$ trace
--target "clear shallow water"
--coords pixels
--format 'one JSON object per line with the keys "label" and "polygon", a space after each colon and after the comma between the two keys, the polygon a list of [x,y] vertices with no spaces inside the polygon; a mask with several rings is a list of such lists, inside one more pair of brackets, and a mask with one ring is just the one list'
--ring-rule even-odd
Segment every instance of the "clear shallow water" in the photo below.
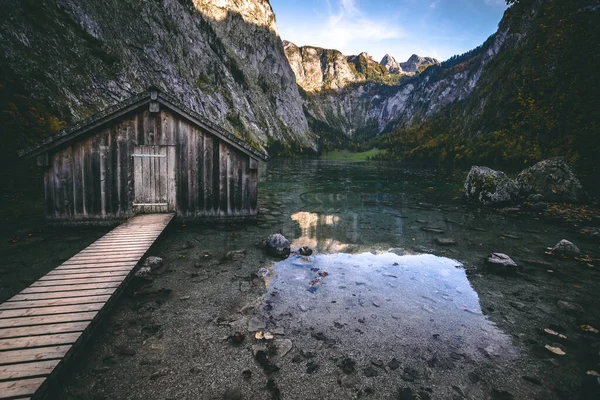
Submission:
{"label": "clear shallow water", "polygon": [[[535,358],[531,358],[531,349],[545,359],[548,355],[544,345],[552,341],[539,336],[540,329],[558,323],[573,327],[574,322],[555,307],[557,299],[572,296],[569,286],[562,283],[576,266],[548,258],[543,252],[562,239],[571,239],[587,254],[597,257],[598,246],[579,238],[578,227],[534,214],[505,212],[487,208],[466,206],[462,201],[462,187],[467,172],[448,173],[443,171],[417,170],[391,164],[335,162],[326,160],[273,160],[261,173],[259,204],[262,212],[258,224],[257,237],[282,232],[292,243],[292,247],[309,246],[316,252],[309,260],[295,256],[274,265],[261,312],[263,318],[290,333],[295,346],[312,349],[315,338],[330,346],[320,359],[350,357],[362,366],[386,364],[392,358],[399,360],[405,373],[385,376],[403,385],[412,381],[411,373],[438,387],[467,387],[471,398],[490,399],[490,387],[505,387],[519,398],[548,398],[548,387],[523,384],[522,376],[552,374]],[[519,264],[520,275],[511,279],[495,275],[486,268],[484,258],[492,252],[506,253]],[[558,379],[561,385],[577,385],[577,378]],[[453,239],[455,244],[449,246],[437,242],[442,238]],[[477,383],[482,370],[488,372],[484,383]],[[555,380],[565,374],[561,372],[553,371]],[[436,398],[452,398],[447,393]],[[503,327],[498,328],[487,316]]]}
{"label": "clear shallow water", "polygon": [[387,359],[391,351],[397,358],[413,357],[415,352],[429,360],[434,353],[440,360],[451,360],[454,354],[461,354],[457,358],[467,358],[472,362],[488,359],[507,360],[515,358],[518,353],[507,336],[494,326],[482,313],[477,293],[472,288],[460,263],[451,259],[427,254],[402,256],[392,253],[331,254],[306,257],[294,256],[275,264],[267,298],[268,309],[281,315],[295,315],[288,328],[308,326],[321,331],[347,352],[362,352],[376,358]]}
{"label": "clear shallow water", "polygon": [[[504,252],[512,257],[527,260],[543,255],[544,250],[564,238],[572,238],[574,232],[561,224],[540,219],[535,215],[521,215],[505,214],[483,208],[467,207],[462,201],[462,188],[466,172],[450,173],[439,171],[417,170],[387,163],[354,163],[312,159],[272,160],[260,175],[259,205],[261,209],[258,228],[265,234],[281,232],[296,246],[308,245],[321,253],[379,251],[397,248],[418,252],[428,252],[457,259],[468,267],[480,264],[483,257],[492,252]],[[437,238],[453,238],[456,242],[456,246],[444,246],[437,243]]]}

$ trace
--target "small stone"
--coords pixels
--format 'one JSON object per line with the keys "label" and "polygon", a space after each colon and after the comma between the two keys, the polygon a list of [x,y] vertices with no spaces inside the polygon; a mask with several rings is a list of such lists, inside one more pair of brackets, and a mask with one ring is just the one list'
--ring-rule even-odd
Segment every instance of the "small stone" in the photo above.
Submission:
{"label": "small stone", "polygon": [[444,233],[444,230],[439,228],[433,227],[423,227],[420,229],[426,232],[436,233],[440,234]]}
{"label": "small stone", "polygon": [[242,371],[242,375],[245,381],[246,380],[250,380],[252,376],[252,371],[248,369],[246,369]]}
{"label": "small stone", "polygon": [[319,364],[316,363],[312,361],[311,361],[307,363],[306,371],[308,374],[312,374],[314,372],[319,368]]}
{"label": "small stone", "polygon": [[339,366],[345,374],[351,374],[355,372],[355,370],[356,362],[350,358],[346,356],[342,361]]}
{"label": "small stone", "polygon": [[371,360],[371,364],[373,364],[375,366],[379,367],[383,367],[383,361],[378,359],[376,360]]}
{"label": "small stone", "polygon": [[581,305],[563,300],[559,300],[556,304],[559,309],[570,312],[576,314],[581,314],[585,311]]}
{"label": "small stone", "polygon": [[394,319],[399,320],[401,319],[401,315],[397,314],[393,314],[390,316]]}
{"label": "small stone", "polygon": [[574,244],[567,240],[563,239],[554,246],[550,251],[551,254],[557,256],[569,257],[572,258],[580,256],[581,253],[579,248]]}
{"label": "small stone", "polygon": [[293,347],[293,342],[289,339],[277,339],[273,341],[276,349],[276,353],[279,357],[283,357],[287,355],[291,350]]}
{"label": "small stone", "polygon": [[303,312],[304,312],[308,311],[308,307],[307,307],[304,305],[299,305],[298,308]]}
{"label": "small stone", "polygon": [[180,300],[184,301],[185,300],[189,300],[191,296],[187,295],[188,296],[182,296],[181,295]]}
{"label": "small stone", "polygon": [[151,374],[150,376],[150,380],[155,380],[161,377],[168,375],[169,371],[169,369],[168,368],[164,368],[159,370],[158,370]]}
{"label": "small stone", "polygon": [[248,323],[248,331],[251,332],[255,332],[263,329],[266,328],[266,322],[263,320],[257,317],[253,317]]}
{"label": "small stone", "polygon": [[436,242],[440,245],[446,246],[455,245],[457,244],[455,240],[451,238],[436,238]]}
{"label": "small stone", "polygon": [[517,265],[508,255],[501,253],[492,253],[486,257],[486,263],[493,268],[495,272],[502,273],[516,273]]}
{"label": "small stone", "polygon": [[272,333],[276,335],[280,335],[280,336],[285,334],[285,331],[283,327],[277,327],[272,330]]}
{"label": "small stone", "polygon": [[246,256],[246,250],[233,250],[235,251],[231,251],[227,252],[225,258],[232,261],[238,261],[244,259]]}
{"label": "small stone", "polygon": [[379,372],[373,366],[369,366],[365,368],[364,371],[365,376],[370,377],[375,377],[379,375]]}
{"label": "small stone", "polygon": [[388,363],[388,368],[389,366],[390,370],[395,370],[399,368],[400,366],[400,364],[398,360],[394,358]]}
{"label": "small stone", "polygon": [[265,354],[268,350],[267,347],[263,344],[256,344],[252,345],[252,352],[255,358],[261,352],[265,352]]}
{"label": "small stone", "polygon": [[343,375],[339,380],[340,387],[341,386],[345,388],[352,388],[356,387],[357,383],[357,378],[351,375]]}
{"label": "small stone", "polygon": [[308,247],[309,246],[305,246],[298,249],[299,253],[299,254],[303,256],[309,256],[313,254],[313,250]]}

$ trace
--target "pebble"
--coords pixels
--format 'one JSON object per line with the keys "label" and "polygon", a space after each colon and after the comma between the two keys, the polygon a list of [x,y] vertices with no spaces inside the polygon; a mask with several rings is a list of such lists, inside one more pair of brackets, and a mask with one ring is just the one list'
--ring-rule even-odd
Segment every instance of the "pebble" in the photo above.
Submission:
{"label": "pebble", "polygon": [[246,250],[233,250],[235,251],[231,251],[227,252],[225,258],[232,261],[238,261],[244,259],[246,256]]}
{"label": "pebble", "polygon": [[311,361],[307,363],[306,371],[308,374],[312,374],[314,372],[319,368],[319,364],[316,363],[312,361]]}
{"label": "pebble", "polygon": [[390,370],[395,370],[399,368],[400,366],[400,364],[398,360],[394,358],[388,363],[388,368],[389,366]]}
{"label": "pebble", "polygon": [[455,245],[457,244],[455,240],[451,238],[436,238],[436,242],[440,245],[443,245],[447,246],[451,245]]}
{"label": "pebble", "polygon": [[369,366],[365,368],[364,371],[365,376],[370,377],[375,377],[379,375],[379,373],[373,366]]}
{"label": "pebble", "polygon": [[574,313],[579,314],[583,313],[584,311],[582,306],[578,304],[569,302],[564,300],[558,300],[556,304],[559,309],[570,312]]}
{"label": "pebble", "polygon": [[275,339],[274,342],[276,348],[276,352],[279,357],[283,357],[287,355],[291,350],[293,347],[293,342],[289,339]]}
{"label": "pebble", "polygon": [[357,384],[357,380],[354,376],[350,375],[345,375],[340,378],[339,382],[340,386],[344,387],[345,388],[354,388]]}
{"label": "pebble", "polygon": [[151,374],[150,376],[150,380],[155,380],[161,377],[168,375],[169,371],[169,369],[168,368],[164,368],[159,370],[158,370]]}
{"label": "pebble", "polygon": [[255,332],[263,329],[266,328],[266,322],[259,318],[255,317],[254,317],[249,321],[248,326],[248,331],[251,332]]}

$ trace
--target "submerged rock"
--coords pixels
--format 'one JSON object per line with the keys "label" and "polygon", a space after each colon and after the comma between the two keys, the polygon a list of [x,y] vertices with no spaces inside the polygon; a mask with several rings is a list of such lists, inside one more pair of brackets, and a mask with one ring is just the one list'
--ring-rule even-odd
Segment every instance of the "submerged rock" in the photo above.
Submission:
{"label": "submerged rock", "polygon": [[272,256],[276,257],[287,258],[290,254],[290,241],[280,234],[271,234],[266,240],[266,245],[267,253]]}
{"label": "submerged rock", "polygon": [[509,178],[501,171],[497,171],[487,167],[479,166],[472,166],[468,175],[464,187],[464,196],[467,201],[484,205],[502,205],[515,203],[519,199],[520,191],[520,186],[518,182]]}
{"label": "submerged rock", "polygon": [[563,157],[554,157],[540,162],[522,171],[517,177],[517,181],[521,187],[522,195],[533,199],[536,202],[545,201],[578,203],[586,200],[586,195],[580,182],[571,168],[567,163]]}
{"label": "submerged rock", "polygon": [[504,273],[516,273],[517,264],[507,255],[502,253],[492,253],[486,257],[486,263],[493,268],[495,272]]}
{"label": "submerged rock", "polygon": [[576,245],[571,242],[567,240],[563,239],[554,246],[550,251],[551,254],[556,256],[573,257],[577,257],[581,254],[580,249]]}
{"label": "submerged rock", "polygon": [[298,251],[300,255],[305,256],[309,256],[313,254],[313,250],[309,247],[308,246],[304,246],[300,248],[299,249]]}
{"label": "submerged rock", "polygon": [[163,259],[159,257],[150,256],[145,259],[143,264],[140,268],[135,274],[135,277],[148,280],[152,280],[151,273],[163,266]]}

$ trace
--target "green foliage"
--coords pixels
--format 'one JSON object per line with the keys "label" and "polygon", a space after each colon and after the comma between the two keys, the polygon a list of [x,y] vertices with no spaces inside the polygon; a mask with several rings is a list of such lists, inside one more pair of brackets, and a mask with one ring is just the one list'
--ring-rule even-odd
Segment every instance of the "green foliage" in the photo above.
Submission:
{"label": "green foliage", "polygon": [[[539,3],[522,0],[512,2],[501,25],[510,28],[510,33],[521,35],[521,39],[496,55],[482,75],[475,90],[467,100],[449,106],[442,112],[429,120],[380,138],[379,144],[388,148],[388,157],[467,165],[477,163],[516,169],[555,155],[563,155],[583,169],[597,169],[600,156],[600,143],[598,139],[600,119],[600,74],[600,52],[596,49],[600,39],[596,12],[587,7],[589,1],[575,0],[566,2],[544,1]],[[473,52],[471,58],[458,57],[432,73],[439,74],[451,74],[464,70],[470,70],[493,40],[488,40],[486,46]]]}

